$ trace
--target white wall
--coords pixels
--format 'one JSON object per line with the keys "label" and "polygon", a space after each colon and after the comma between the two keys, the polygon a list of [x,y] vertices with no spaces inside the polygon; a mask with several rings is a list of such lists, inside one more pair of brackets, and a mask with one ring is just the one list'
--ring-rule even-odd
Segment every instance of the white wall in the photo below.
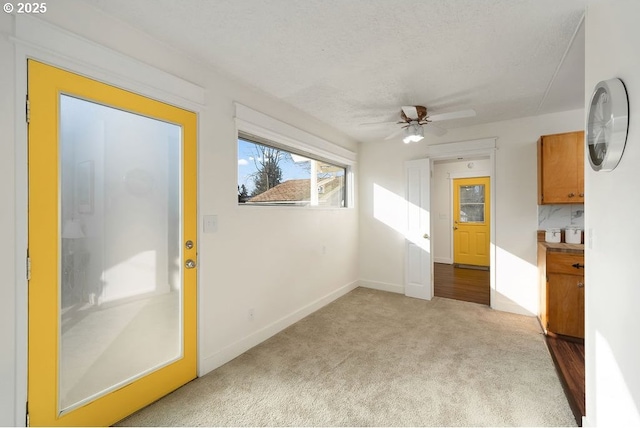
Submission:
{"label": "white wall", "polygon": [[636,269],[640,258],[639,235],[629,218],[640,211],[638,187],[640,176],[640,62],[638,46],[640,39],[640,3],[636,0],[618,0],[614,1],[591,1],[586,16],[586,102],[588,103],[594,87],[599,81],[617,77],[623,80],[628,92],[630,110],[628,139],[622,160],[614,171],[595,173],[586,162],[585,195],[586,287],[586,424],[590,426],[640,426],[640,342],[637,338],[640,321],[638,306],[640,299],[640,282]]}
{"label": "white wall", "polygon": [[[478,159],[470,157],[462,160],[444,161],[436,161],[433,168],[431,207],[433,214],[432,228],[433,260],[438,263],[453,263],[452,254],[452,178],[458,177],[462,174],[479,174],[476,176],[487,176],[491,174],[491,163],[489,159]],[[471,162],[472,167],[468,168]]]}
{"label": "white wall", "polygon": [[496,205],[495,209],[496,223],[496,276],[494,308],[507,311],[532,315],[538,312],[536,231],[538,227],[536,142],[540,135],[565,132],[583,129],[583,110],[565,112],[525,118],[451,130],[441,139],[428,137],[420,143],[405,145],[400,140],[360,145],[360,276],[362,285],[394,291],[403,292],[404,254],[404,240],[402,234],[373,217],[374,185],[380,186],[400,198],[405,196],[403,161],[411,159],[425,158],[427,144],[472,140],[498,136],[497,144],[495,173]]}
{"label": "white wall", "polygon": [[[221,76],[211,69],[189,58],[76,0],[58,0],[43,18],[72,32],[205,88],[206,96],[205,106],[199,115],[199,311],[199,374],[204,373],[222,364],[322,305],[355,287],[358,279],[358,209],[308,209],[237,206],[237,156],[234,102],[239,102],[355,152],[358,145],[342,134],[279,101],[249,87]],[[3,281],[0,292],[0,425],[23,425],[24,420],[15,409],[24,404],[24,385],[15,382],[26,361],[16,361],[16,329],[20,328],[21,320],[16,320],[16,281],[14,208],[17,200],[14,176],[15,80],[15,62],[12,44],[8,37],[13,31],[12,16],[1,14],[0,19],[0,132],[0,194],[4,203],[0,215],[0,265]],[[202,234],[202,216],[206,214],[218,215],[218,232],[211,234]],[[248,316],[249,309],[254,309],[255,319],[251,321]],[[71,59],[77,52],[66,52]],[[18,147],[24,150],[24,142],[20,141]]]}

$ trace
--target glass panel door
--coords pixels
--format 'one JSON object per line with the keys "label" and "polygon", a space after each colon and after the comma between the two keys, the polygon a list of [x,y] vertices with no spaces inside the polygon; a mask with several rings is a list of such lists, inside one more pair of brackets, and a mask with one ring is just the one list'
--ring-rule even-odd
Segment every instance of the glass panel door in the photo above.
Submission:
{"label": "glass panel door", "polygon": [[173,124],[65,95],[60,95],[60,130],[59,153],[61,189],[60,198],[60,284],[59,411],[63,412],[104,394],[182,356],[181,319],[181,215],[181,127]]}
{"label": "glass panel door", "polygon": [[196,378],[196,246],[196,145],[197,117],[194,113],[32,60],[28,62],[28,80],[31,117],[29,124],[29,255],[32,267],[28,295],[28,398],[30,423],[34,426],[108,426]]}

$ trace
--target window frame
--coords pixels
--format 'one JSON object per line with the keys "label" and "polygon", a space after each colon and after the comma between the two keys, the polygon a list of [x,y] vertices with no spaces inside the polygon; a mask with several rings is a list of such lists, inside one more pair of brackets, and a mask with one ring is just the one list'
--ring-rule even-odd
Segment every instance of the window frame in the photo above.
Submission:
{"label": "window frame", "polygon": [[[239,131],[237,140],[238,146],[240,140],[264,147],[282,151],[292,155],[296,155],[321,163],[327,164],[334,167],[340,168],[344,170],[342,190],[342,200],[344,205],[340,206],[330,205],[313,205],[311,201],[261,202],[238,202],[239,205],[248,206],[281,206],[302,207],[325,208],[338,209],[347,208],[347,189],[348,167],[337,163],[298,151],[294,151],[290,149],[258,137]],[[289,181],[285,179],[282,183]]]}
{"label": "window frame", "polygon": [[240,139],[286,151],[291,153],[334,165],[345,169],[344,200],[344,206],[340,207],[274,203],[254,204],[236,203],[237,206],[252,207],[242,209],[259,209],[263,207],[267,209],[301,209],[324,210],[350,210],[355,208],[355,183],[356,153],[316,136],[266,115],[236,102],[236,149],[235,153],[236,171],[236,178],[238,171],[238,140]]}

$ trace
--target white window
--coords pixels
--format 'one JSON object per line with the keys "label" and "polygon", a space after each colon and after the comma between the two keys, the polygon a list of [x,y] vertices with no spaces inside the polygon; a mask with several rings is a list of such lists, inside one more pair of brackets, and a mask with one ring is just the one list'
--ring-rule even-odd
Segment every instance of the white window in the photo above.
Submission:
{"label": "white window", "polygon": [[331,207],[338,208],[346,206],[347,186],[347,167],[293,150],[283,148],[277,143],[240,132],[238,139],[238,203],[245,205],[279,205]]}

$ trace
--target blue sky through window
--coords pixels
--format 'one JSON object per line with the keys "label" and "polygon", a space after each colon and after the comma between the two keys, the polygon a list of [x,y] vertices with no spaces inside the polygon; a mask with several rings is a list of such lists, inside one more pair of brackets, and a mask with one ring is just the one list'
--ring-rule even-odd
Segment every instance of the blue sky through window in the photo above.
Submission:
{"label": "blue sky through window", "polygon": [[[254,188],[254,175],[257,170],[256,165],[256,158],[261,154],[256,148],[258,144],[238,138],[238,186],[245,185],[250,195]],[[308,179],[310,175],[309,163],[308,159],[298,155],[293,155],[283,150],[281,151],[288,154],[283,158],[279,164],[282,170],[282,182],[293,179]]]}

